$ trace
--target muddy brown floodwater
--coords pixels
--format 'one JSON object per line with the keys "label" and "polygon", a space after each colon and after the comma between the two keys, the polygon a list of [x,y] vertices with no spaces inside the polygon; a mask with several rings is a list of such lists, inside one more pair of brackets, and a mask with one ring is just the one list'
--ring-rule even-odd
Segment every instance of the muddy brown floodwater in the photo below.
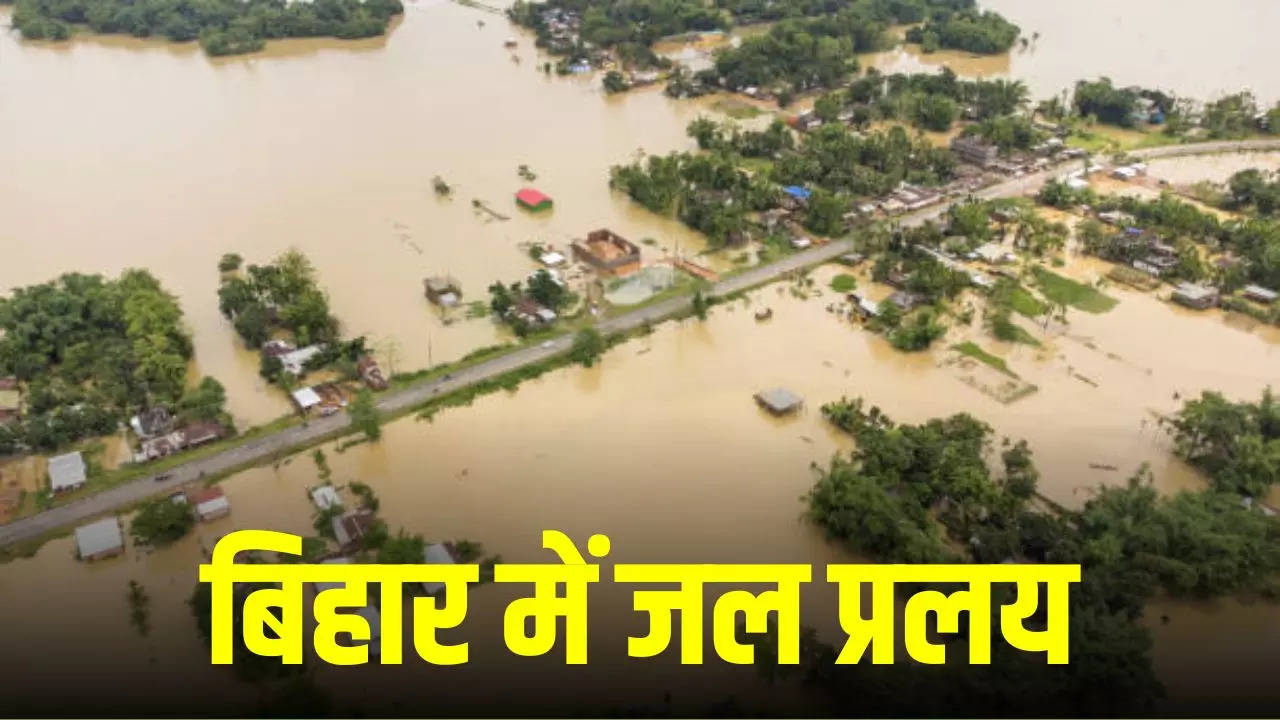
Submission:
{"label": "muddy brown floodwater", "polygon": [[[468,298],[479,298],[493,279],[515,280],[534,268],[519,243],[565,240],[601,225],[667,249],[699,250],[700,238],[608,192],[607,166],[647,152],[690,147],[683,127],[711,103],[672,102],[655,89],[606,99],[595,78],[547,78],[537,71],[530,37],[519,35],[518,64],[501,44],[512,31],[496,16],[434,0],[411,5],[388,37],[362,42],[289,41],[248,57],[211,61],[193,47],[94,36],[56,47],[0,36],[0,289],[40,281],[69,270],[112,273],[129,266],[149,267],[179,296],[195,337],[199,370],[220,377],[241,424],[265,421],[285,410],[284,400],[259,385],[255,356],[241,348],[216,309],[217,257],[230,250],[260,262],[293,245],[310,255],[349,334],[367,333],[393,371],[450,359],[502,338],[487,321],[443,324],[420,297],[421,277],[443,271],[458,277]],[[1152,296],[1111,287],[1120,304],[1104,316],[1071,311],[1068,327],[1029,328],[1046,342],[1042,350],[976,338],[1038,391],[1005,405],[972,387],[998,382],[984,366],[965,367],[943,348],[979,330],[955,329],[934,354],[904,355],[824,309],[834,294],[801,300],[781,283],[714,311],[708,321],[672,323],[610,352],[597,369],[569,368],[422,423],[408,417],[386,426],[382,442],[327,454],[337,483],[364,480],[378,490],[387,522],[434,539],[472,538],[511,561],[540,559],[539,531],[559,527],[578,539],[599,530],[614,537],[612,561],[803,562],[817,565],[853,559],[800,520],[811,464],[849,446],[820,419],[819,405],[843,395],[862,396],[904,422],[969,410],[1000,434],[1031,441],[1047,496],[1072,507],[1148,462],[1162,491],[1201,487],[1203,479],[1172,455],[1154,420],[1205,387],[1248,399],[1280,377],[1280,332],[1231,316],[1180,310]],[[49,542],[35,556],[0,567],[0,668],[21,664],[30,678],[76,676],[82,712],[168,704],[189,710],[193,693],[215,713],[253,707],[255,692],[209,664],[185,604],[204,546],[237,527],[311,532],[306,487],[317,482],[317,468],[305,452],[282,465],[245,471],[224,482],[234,513],[168,548],[91,565],[74,562],[70,537]],[[456,670],[320,669],[337,694],[340,706],[461,713],[474,698],[473,678],[550,713],[602,703],[655,706],[669,690],[678,708],[701,715],[728,685],[744,700],[786,707],[785,691],[756,684],[752,670],[627,661],[623,637],[639,629],[623,591],[604,585],[592,605],[592,664],[582,669],[514,658],[502,649],[498,617],[515,590],[488,586],[473,591],[469,626],[474,665]],[[1039,97],[1091,73],[1203,95],[1250,84],[1262,99],[1280,96],[1258,29],[1277,25],[1274,3],[1217,2],[1211,15],[1183,4],[1132,1],[1122,10],[1102,2],[987,2],[1041,38],[992,66],[1026,80]],[[1263,701],[1276,696],[1267,670],[1280,663],[1275,606],[1160,602],[1151,611],[1157,666],[1175,703],[1210,703],[1224,692]],[[530,165],[557,208],[542,217],[520,214],[511,203],[520,163]],[[753,406],[751,393],[779,384],[808,400],[800,416],[775,421]],[[834,594],[819,581],[805,595],[805,620],[834,638]],[[151,594],[151,634],[142,639],[129,626],[125,592],[134,578]],[[49,698],[18,682],[5,688],[15,712],[37,712]],[[1212,160],[1178,160],[1179,179],[1230,174]],[[1071,257],[1063,273],[1096,278],[1105,267]],[[471,209],[475,197],[512,217],[488,223]],[[438,174],[459,188],[450,201],[434,197],[430,178]],[[826,267],[813,275],[820,289],[837,270]],[[756,323],[753,309],[772,307],[772,321]],[[1228,673],[1230,688],[1202,682]]]}

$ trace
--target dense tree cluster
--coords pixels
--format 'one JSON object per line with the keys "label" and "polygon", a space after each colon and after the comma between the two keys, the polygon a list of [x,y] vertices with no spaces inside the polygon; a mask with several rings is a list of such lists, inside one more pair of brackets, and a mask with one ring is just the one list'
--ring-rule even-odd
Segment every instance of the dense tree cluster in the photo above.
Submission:
{"label": "dense tree cluster", "polygon": [[980,137],[986,142],[997,147],[1003,152],[1016,150],[1027,151],[1043,141],[1047,134],[1036,128],[1030,119],[1024,116],[1007,115],[983,120],[965,129],[964,135]]}
{"label": "dense tree cluster", "polygon": [[1178,454],[1207,473],[1215,487],[1226,492],[1240,493],[1252,497],[1264,497],[1274,483],[1280,482],[1280,405],[1268,387],[1257,403],[1229,401],[1218,392],[1206,391],[1199,397],[1186,402],[1178,413],[1167,421],[1175,440]]}
{"label": "dense tree cluster", "polygon": [[[1136,622],[1155,593],[1199,598],[1233,594],[1275,594],[1275,576],[1280,569],[1280,522],[1242,504],[1238,495],[1213,491],[1159,497],[1144,470],[1123,487],[1102,487],[1080,511],[1040,512],[1028,503],[1039,478],[1025,442],[1003,445],[999,475],[984,460],[990,445],[991,428],[965,414],[914,425],[896,425],[876,408],[865,410],[861,401],[842,401],[822,407],[829,420],[854,435],[858,449],[823,468],[808,498],[809,517],[856,552],[884,562],[1080,563],[1083,567],[1082,582],[1071,590],[1070,663],[1047,667],[1040,658],[1018,653],[996,640],[990,666],[834,666],[833,650],[807,634],[802,655],[806,678],[833,693],[837,700],[870,715],[939,715],[960,706],[975,714],[1027,715],[1051,707],[1062,714],[1128,714],[1148,711],[1161,690],[1151,667],[1151,635]],[[948,643],[948,654],[966,652],[963,632]]]}
{"label": "dense tree cluster", "polygon": [[989,11],[964,10],[964,11],[937,14],[921,27],[913,28],[907,33],[907,40],[921,44],[926,52],[943,48],[986,54],[995,54],[1007,52],[1017,40],[1021,33],[1020,28],[997,13]]}
{"label": "dense tree cluster", "polygon": [[315,0],[311,2],[284,2],[272,0],[17,0],[12,24],[29,39],[65,39],[70,36],[70,25],[84,25],[96,32],[129,34],[138,37],[162,36],[177,42],[198,40],[210,55],[224,55],[254,51],[262,48],[266,40],[275,38],[325,36],[344,38],[368,37],[383,34],[391,18],[404,10],[399,0]]}
{"label": "dense tree cluster", "polygon": [[522,336],[532,330],[532,326],[511,311],[526,299],[558,313],[577,302],[578,297],[546,269],[535,272],[523,285],[518,281],[505,286],[501,281],[489,286],[490,302],[489,308],[494,315],[509,324],[517,334]]}
{"label": "dense tree cluster", "polygon": [[548,26],[543,14],[550,10],[559,10],[577,17],[580,22],[577,47],[581,47],[582,41],[601,47],[636,45],[646,48],[661,37],[696,30],[709,30],[727,27],[729,16],[714,7],[694,0],[550,0],[546,2],[528,2],[517,0],[507,12],[516,23],[535,30],[537,45],[562,54],[573,51],[575,43],[567,38],[555,37]]}
{"label": "dense tree cluster", "polygon": [[884,75],[873,68],[836,94],[836,104],[847,108],[855,125],[861,126],[878,119],[896,119],[927,130],[946,131],[961,114],[977,120],[987,120],[1018,112],[1028,103],[1029,93],[1025,84],[1017,80],[963,80],[947,67],[936,73],[896,74]]}
{"label": "dense tree cluster", "polygon": [[338,321],[331,315],[326,295],[318,286],[312,265],[304,255],[295,250],[289,250],[267,265],[249,265],[244,274],[225,274],[218,290],[220,311],[233,322],[236,330],[248,347],[257,349],[279,330],[287,330],[299,345],[336,342],[338,335]]}
{"label": "dense tree cluster", "polygon": [[884,22],[871,18],[853,6],[834,14],[812,18],[784,20],[776,24],[766,33],[745,38],[738,47],[725,49],[716,55],[715,70],[725,88],[735,90],[751,87],[784,87],[790,92],[833,87],[842,82],[858,69],[856,54],[882,49],[890,44]]}
{"label": "dense tree cluster", "polygon": [[115,281],[96,275],[67,274],[48,283],[15,289],[9,298],[0,299],[0,376],[12,374],[25,384],[24,420],[0,428],[0,454],[27,448],[48,452],[80,438],[108,434],[133,411],[157,405],[173,406],[183,397],[192,345],[176,299],[164,290],[157,279],[144,270],[127,270]]}
{"label": "dense tree cluster", "polygon": [[912,138],[900,127],[859,135],[840,125],[824,125],[806,135],[796,151],[782,154],[774,164],[774,178],[783,185],[807,184],[856,196],[881,196],[891,191],[903,182],[925,185],[934,185],[952,179],[957,162],[948,150],[936,147],[923,138]]}
{"label": "dense tree cluster", "polygon": [[195,524],[196,518],[193,507],[188,502],[176,502],[166,497],[150,500],[144,503],[130,524],[130,533],[136,543],[156,546],[169,544],[185,536]]}
{"label": "dense tree cluster", "polygon": [[1280,172],[1269,173],[1256,169],[1247,169],[1235,173],[1227,182],[1228,195],[1227,199],[1229,207],[1236,210],[1252,208],[1260,215],[1280,215]]}

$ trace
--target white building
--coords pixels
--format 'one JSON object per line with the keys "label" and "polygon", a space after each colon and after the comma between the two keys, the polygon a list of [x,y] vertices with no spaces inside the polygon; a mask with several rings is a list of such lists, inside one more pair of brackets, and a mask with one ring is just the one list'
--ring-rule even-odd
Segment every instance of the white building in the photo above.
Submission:
{"label": "white building", "polygon": [[318,509],[325,510],[331,507],[341,507],[342,503],[337,491],[330,485],[322,485],[312,490],[310,494],[311,499]]}
{"label": "white building", "polygon": [[322,400],[312,387],[305,387],[292,392],[292,398],[301,411],[306,412],[312,408],[321,404]]}
{"label": "white building", "polygon": [[47,471],[49,475],[51,490],[55,493],[72,490],[84,485],[86,481],[86,468],[81,453],[77,451],[49,458]]}
{"label": "white building", "polygon": [[279,356],[284,370],[297,377],[303,373],[306,362],[322,352],[324,347],[320,345],[313,345],[289,352]]}

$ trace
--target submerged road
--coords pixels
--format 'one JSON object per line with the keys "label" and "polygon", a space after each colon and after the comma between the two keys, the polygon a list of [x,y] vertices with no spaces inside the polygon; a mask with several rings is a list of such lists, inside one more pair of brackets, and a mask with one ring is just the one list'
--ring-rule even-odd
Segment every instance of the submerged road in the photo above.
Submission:
{"label": "submerged road", "polygon": [[[154,495],[177,491],[184,485],[234,469],[275,460],[344,430],[351,422],[344,412],[281,430],[203,458],[178,465],[157,475],[147,476],[0,526],[0,547],[33,539],[62,528],[136,503]],[[569,351],[573,335],[568,334],[382,395],[377,406],[384,413],[400,412],[422,404],[429,400]],[[773,281],[795,271],[827,262],[853,250],[852,240],[843,239],[796,253],[767,265],[756,267],[712,285],[709,295],[721,297]],[[599,322],[596,327],[604,334],[626,332],[667,318],[691,308],[692,297],[682,295]],[[1160,147],[1130,153],[1141,158],[1232,152],[1280,150],[1280,140],[1257,140]],[[1075,160],[1045,170],[1003,182],[974,193],[980,199],[1019,196],[1035,190],[1046,180],[1079,165]],[[896,218],[904,226],[916,226],[943,215],[952,203],[944,203]]]}

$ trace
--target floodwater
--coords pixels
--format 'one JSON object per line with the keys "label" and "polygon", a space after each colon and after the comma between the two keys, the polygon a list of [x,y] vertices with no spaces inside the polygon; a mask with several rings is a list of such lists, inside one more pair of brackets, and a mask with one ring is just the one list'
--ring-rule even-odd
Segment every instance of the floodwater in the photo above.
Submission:
{"label": "floodwater", "polygon": [[982,9],[996,10],[1021,27],[1029,45],[1016,45],[1007,56],[978,56],[952,50],[923,55],[915,45],[873,55],[869,64],[888,72],[919,72],[946,65],[965,76],[1011,76],[1026,82],[1034,99],[1045,99],[1073,86],[1077,80],[1107,76],[1120,86],[1133,84],[1162,89],[1196,99],[1211,99],[1247,88],[1268,106],[1280,100],[1280,80],[1272,70],[1276,60],[1271,37],[1259,28],[1280,27],[1280,6],[1269,0],[1223,0],[1209,6],[1196,2],[1155,0],[1048,2],[1032,0],[981,0]]}
{"label": "floodwater", "polygon": [[[11,31],[0,34],[0,216],[0,289],[42,281],[69,270],[112,273],[129,266],[147,266],[179,297],[194,335],[199,372],[215,375],[227,386],[231,411],[242,425],[261,423],[289,410],[282,394],[269,392],[257,377],[257,355],[244,350],[217,309],[217,259],[225,252],[238,251],[250,262],[264,262],[292,246],[311,257],[347,335],[366,334],[391,372],[439,363],[504,339],[488,319],[445,325],[422,296],[423,277],[448,272],[461,282],[465,300],[485,299],[489,283],[518,280],[536,268],[519,244],[535,240],[565,248],[569,240],[605,225],[632,239],[655,238],[649,258],[667,248],[697,253],[705,242],[679,224],[656,217],[607,189],[607,168],[645,151],[662,153],[691,145],[683,130],[703,104],[671,101],[657,88],[612,99],[603,95],[598,78],[559,78],[537,71],[532,38],[521,34],[515,52],[502,48],[511,31],[504,19],[439,0],[412,5],[386,38],[352,43],[318,40],[272,43],[265,53],[211,62],[195,45],[90,37],[59,45],[21,42]],[[516,209],[512,193],[528,183],[554,197],[555,210],[534,217]],[[441,200],[431,189],[435,174],[457,187],[453,198]],[[498,222],[472,208],[472,199],[482,200],[511,220]],[[516,174],[523,163],[539,176],[530,184]]]}
{"label": "floodwater", "polygon": [[[392,372],[450,359],[502,338],[487,320],[444,324],[421,296],[421,277],[445,271],[460,279],[468,299],[480,298],[493,279],[516,280],[534,268],[519,244],[536,239],[559,244],[600,225],[688,252],[703,247],[697,236],[610,193],[604,182],[609,164],[690,145],[683,127],[711,103],[672,102],[655,89],[604,98],[595,78],[546,78],[536,71],[531,39],[520,34],[517,64],[501,43],[511,32],[498,17],[435,0],[412,6],[387,38],[358,42],[290,41],[249,57],[212,61],[193,47],[94,36],[56,47],[0,36],[0,289],[40,281],[71,269],[113,273],[128,266],[148,266],[179,296],[195,337],[199,369],[222,379],[240,423],[261,422],[285,411],[283,398],[260,387],[254,355],[242,349],[216,307],[217,257],[230,250],[262,262],[293,245],[310,255],[349,335],[367,333]],[[820,404],[858,395],[908,423],[964,410],[1033,445],[1045,495],[1071,507],[1083,503],[1098,484],[1119,482],[1147,462],[1163,491],[1201,487],[1203,479],[1172,456],[1154,421],[1203,388],[1251,399],[1278,376],[1280,332],[1234,316],[1186,311],[1147,294],[1109,287],[1121,304],[1103,316],[1071,311],[1069,326],[1029,327],[1045,349],[1001,345],[977,329],[955,329],[933,354],[903,355],[824,308],[836,294],[801,300],[779,283],[751,294],[751,306],[716,307],[708,321],[672,323],[610,352],[597,369],[569,368],[422,422],[407,417],[387,426],[381,443],[327,453],[338,484],[359,478],[378,490],[387,522],[434,539],[471,538],[510,561],[540,560],[539,531],[559,527],[580,541],[597,530],[613,537],[611,561],[802,562],[816,565],[854,559],[799,520],[811,464],[849,446],[820,419]],[[202,548],[233,528],[264,528],[309,533],[311,507],[303,491],[318,478],[306,453],[280,465],[241,472],[224,483],[234,513],[162,551],[87,566],[73,561],[70,537],[0,569],[1,666],[21,663],[30,677],[79,677],[81,712],[166,705],[189,714],[193,696],[212,713],[252,708],[256,693],[209,663],[186,607]],[[783,690],[758,686],[751,670],[625,660],[623,637],[639,629],[623,590],[601,585],[593,603],[592,664],[581,669],[511,657],[501,646],[498,617],[517,590],[489,585],[471,593],[472,666],[454,670],[320,669],[344,711],[462,712],[477,697],[471,680],[553,714],[597,703],[656,707],[667,692],[685,713],[705,714],[727,686],[745,700],[783,704]],[[1280,88],[1263,74],[1257,28],[1274,26],[1276,8],[1264,2],[1219,2],[1211,19],[1180,4],[1128,2],[1123,20],[1100,2],[1066,4],[988,2],[1042,38],[1003,62],[1040,97],[1091,73],[1209,96],[1229,77],[1274,100]],[[1275,696],[1264,670],[1277,664],[1275,606],[1160,604],[1155,660],[1175,702],[1209,702],[1225,693],[1264,700]],[[944,348],[971,335],[1038,390],[1004,405],[972,386],[998,382],[984,366],[964,367]],[[520,163],[530,165],[557,208],[541,217],[519,213],[511,203]],[[750,394],[780,384],[808,400],[801,415],[776,421],[755,408]],[[833,637],[835,597],[821,581],[805,593],[805,621]],[[128,626],[127,580],[141,581],[151,596],[151,635],[142,639]],[[39,711],[49,699],[18,682],[5,695],[17,713]],[[1103,270],[1094,262],[1070,257],[1063,273],[1091,279]],[[438,174],[459,188],[451,200],[435,198],[430,178]],[[471,208],[474,197],[512,218],[493,222]],[[1219,161],[1179,160],[1191,175]],[[1202,678],[1230,673],[1231,686],[1207,685]],[[752,310],[772,307],[774,319],[757,324]],[[1184,51],[1221,41],[1222,52]],[[836,270],[813,273],[821,290]]]}
{"label": "floodwater", "polygon": [[[537,561],[539,531],[558,527],[580,541],[594,531],[613,537],[612,561],[803,562],[817,565],[855,560],[801,521],[801,497],[814,479],[807,467],[849,447],[849,441],[822,422],[819,406],[842,395],[861,396],[906,423],[967,410],[991,424],[999,436],[1029,439],[1047,497],[1077,507],[1098,484],[1121,482],[1142,463],[1149,463],[1162,490],[1197,488],[1203,481],[1171,455],[1168,439],[1155,430],[1155,416],[1178,407],[1174,395],[1219,387],[1233,397],[1253,397],[1280,359],[1280,333],[1181,310],[1148,295],[1112,288],[1121,305],[1104,316],[1071,311],[1067,328],[1026,326],[1047,344],[1044,350],[1005,347],[975,329],[956,328],[934,353],[904,355],[825,308],[840,298],[828,289],[803,300],[781,282],[712,312],[709,320],[671,323],[609,352],[596,369],[568,368],[423,422],[408,416],[385,427],[382,442],[337,452],[325,446],[335,484],[360,479],[376,488],[387,523],[436,539],[471,538],[510,561]],[[0,572],[0,615],[12,627],[0,663],[13,662],[33,641],[52,638],[51,653],[28,661],[34,673],[77,665],[106,696],[127,702],[141,672],[149,676],[147,701],[181,702],[187,688],[200,685],[232,707],[252,696],[209,665],[183,601],[192,587],[201,549],[232,528],[265,528],[310,534],[306,487],[317,482],[317,466],[305,452],[274,468],[253,468],[224,482],[234,513],[163,551],[85,566],[73,560],[71,539],[52,541],[33,559],[14,561]],[[569,709],[595,703],[653,707],[669,691],[677,708],[696,713],[731,689],[740,700],[783,704],[789,697],[761,689],[750,671],[711,663],[692,671],[668,662],[627,660],[622,638],[641,630],[625,589],[602,583],[592,594],[592,664],[570,672],[556,661],[515,659],[501,646],[498,617],[519,589],[486,585],[473,591],[467,632],[474,662],[463,670],[428,670],[416,665],[319,671],[344,708],[373,700],[396,709],[422,702],[461,712],[476,683],[498,684],[526,707]],[[1271,685],[1257,674],[1278,660],[1274,643],[1250,629],[1277,618],[1274,605],[1224,613],[1177,602],[1157,606],[1172,622],[1158,627],[1157,663],[1177,703],[1215,697],[1221,687],[1173,682],[1212,669],[1232,668],[1232,690],[1266,699]],[[987,369],[956,367],[946,346],[972,335],[1039,390],[1006,406],[962,381]],[[753,391],[784,384],[807,399],[799,416],[774,420],[753,405]],[[834,591],[818,581],[805,593],[804,618],[830,640],[836,640]],[[128,625],[124,589],[133,577],[152,594],[152,635],[141,640]],[[54,650],[125,647],[108,667],[92,653],[72,659]],[[48,631],[45,622],[77,617],[77,635]],[[1219,643],[1203,658],[1192,652],[1206,633]],[[821,290],[838,270],[824,267],[812,275]],[[773,319],[757,323],[754,310],[773,308]],[[625,689],[612,680],[626,670]],[[1084,265],[1067,270],[1084,277]]]}

